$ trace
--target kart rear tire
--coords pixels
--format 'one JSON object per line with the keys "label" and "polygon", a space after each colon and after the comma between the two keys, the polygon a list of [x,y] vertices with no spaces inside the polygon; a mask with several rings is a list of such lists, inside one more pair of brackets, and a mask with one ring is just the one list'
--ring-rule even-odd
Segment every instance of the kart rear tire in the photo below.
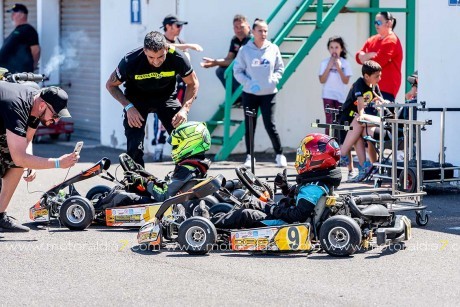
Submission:
{"label": "kart rear tire", "polygon": [[102,197],[106,196],[106,195],[113,189],[108,186],[104,185],[97,185],[89,190],[86,195],[85,198],[89,200],[93,203],[98,200]]}
{"label": "kart rear tire", "polygon": [[360,227],[355,220],[348,216],[334,216],[325,221],[321,227],[319,237],[321,246],[330,256],[339,257],[344,257],[352,255],[360,248],[362,235]]}
{"label": "kart rear tire", "polygon": [[61,223],[69,229],[72,230],[83,230],[90,226],[93,221],[95,215],[95,211],[93,206],[91,202],[87,199],[81,196],[72,196],[64,201],[60,208],[59,214]]}
{"label": "kart rear tire", "polygon": [[55,134],[51,134],[49,135],[52,140],[57,140],[58,139],[60,134],[58,133],[53,133]]}
{"label": "kart rear tire", "polygon": [[227,203],[219,203],[213,206],[208,210],[211,217],[217,214],[221,213],[225,214],[229,212],[233,209],[233,206],[231,204]]}
{"label": "kart rear tire", "polygon": [[204,255],[208,253],[212,249],[215,244],[217,240],[217,232],[215,227],[209,220],[202,217],[195,216],[188,219],[181,224],[179,228],[178,233],[177,242],[179,243],[181,250],[185,250],[188,254],[193,255]]}

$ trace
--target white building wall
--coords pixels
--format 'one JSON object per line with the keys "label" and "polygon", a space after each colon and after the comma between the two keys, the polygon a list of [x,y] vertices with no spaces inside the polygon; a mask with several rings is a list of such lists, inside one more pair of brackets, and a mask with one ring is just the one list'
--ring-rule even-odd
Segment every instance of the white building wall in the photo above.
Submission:
{"label": "white building wall", "polygon": [[[101,87],[105,88],[105,82],[124,54],[138,46],[142,45],[145,34],[152,30],[158,30],[165,15],[176,12],[180,18],[190,22],[184,28],[181,35],[186,41],[200,44],[205,49],[201,54],[191,50],[191,60],[200,82],[200,91],[189,116],[190,120],[207,121],[224,99],[224,89],[215,75],[215,68],[205,69],[199,65],[202,56],[216,57],[224,57],[228,51],[230,40],[233,35],[232,21],[234,15],[238,13],[246,15],[251,23],[257,17],[266,18],[278,4],[279,0],[234,0],[230,1],[198,0],[189,1],[181,0],[142,0],[142,25],[130,25],[130,0],[101,0]],[[349,53],[348,59],[352,65],[353,73],[350,85],[361,75],[360,66],[354,61],[354,55],[368,37],[369,18],[367,13],[348,13],[339,15],[295,73],[285,85],[278,95],[276,119],[283,146],[291,150],[297,147],[300,140],[309,132],[320,132],[320,130],[311,128],[310,124],[317,119],[324,120],[321,92],[321,86],[318,79],[318,71],[321,60],[329,55],[326,46],[328,37],[341,34],[347,45]],[[105,90],[101,92],[101,119],[102,131],[101,142],[105,145],[115,145],[123,149],[126,141],[122,125],[121,106]],[[300,1],[293,0],[288,2],[278,18],[270,24],[269,29],[272,35],[276,34],[281,25],[292,12]],[[271,150],[271,143],[259,118],[256,135],[255,151]],[[405,22],[403,13],[395,13],[398,23],[395,30],[405,48]],[[394,0],[380,0],[381,7],[403,7],[406,1]],[[350,0],[348,6],[368,6],[368,0]],[[402,101],[405,88],[403,84],[397,99]],[[244,152],[244,145],[241,141],[235,152]],[[148,131],[151,138],[151,124]]]}
{"label": "white building wall", "polygon": [[[460,104],[457,92],[460,66],[460,45],[459,40],[460,6],[449,6],[447,1],[419,0],[418,5],[418,61],[417,65],[419,70],[419,101],[426,101],[428,107],[438,108],[443,107],[459,108]],[[420,113],[420,119],[433,119],[433,125],[427,127],[427,131],[422,132],[422,158],[437,161],[440,150],[440,112]],[[446,150],[446,161],[456,165],[460,165],[460,142],[457,134],[460,129],[459,112],[449,112],[446,117],[445,142]]]}

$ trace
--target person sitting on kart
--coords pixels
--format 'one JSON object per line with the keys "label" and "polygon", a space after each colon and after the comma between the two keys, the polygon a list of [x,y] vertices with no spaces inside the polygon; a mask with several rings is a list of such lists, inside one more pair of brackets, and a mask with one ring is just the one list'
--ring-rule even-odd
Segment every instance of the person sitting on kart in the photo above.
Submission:
{"label": "person sitting on kart", "polygon": [[153,176],[146,176],[144,172],[137,173],[133,172],[126,174],[128,181],[128,192],[117,189],[112,190],[107,196],[99,201],[96,207],[103,209],[117,206],[156,202],[162,202],[170,197],[182,192],[187,192],[180,189],[193,179],[200,179],[206,177],[207,171],[210,167],[211,161],[205,157],[205,152],[211,147],[211,136],[204,122],[185,122],[173,130],[167,141],[172,145],[172,150],[171,155],[175,165],[173,172],[165,180],[161,180]]}
{"label": "person sitting on kart", "polygon": [[296,178],[297,184],[290,186],[287,181],[286,170],[282,174],[278,173],[275,179],[275,185],[281,189],[285,198],[281,199],[278,203],[272,201],[266,202],[253,198],[252,207],[257,209],[248,209],[244,208],[231,211],[226,214],[217,214],[210,218],[216,227],[225,229],[246,228],[281,225],[288,223],[304,223],[310,218],[315,207],[321,197],[330,193],[334,187],[338,187],[342,177],[340,168],[336,168],[340,157],[340,149],[337,140],[324,134],[314,133],[306,136],[301,142],[297,150],[295,166],[298,174]]}

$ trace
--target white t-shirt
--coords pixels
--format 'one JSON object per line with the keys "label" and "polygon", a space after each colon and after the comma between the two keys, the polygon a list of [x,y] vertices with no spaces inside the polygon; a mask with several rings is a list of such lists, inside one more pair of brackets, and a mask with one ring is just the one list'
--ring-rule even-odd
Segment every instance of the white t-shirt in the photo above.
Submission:
{"label": "white t-shirt", "polygon": [[[341,79],[340,75],[334,66],[330,71],[328,77],[326,81],[323,85],[322,98],[336,100],[342,103],[345,101],[350,87],[348,84],[344,84]],[[347,76],[352,76],[352,72],[351,67],[348,61],[341,57],[342,69],[346,77]],[[319,76],[323,74],[328,64],[330,57],[323,60],[320,65]]]}

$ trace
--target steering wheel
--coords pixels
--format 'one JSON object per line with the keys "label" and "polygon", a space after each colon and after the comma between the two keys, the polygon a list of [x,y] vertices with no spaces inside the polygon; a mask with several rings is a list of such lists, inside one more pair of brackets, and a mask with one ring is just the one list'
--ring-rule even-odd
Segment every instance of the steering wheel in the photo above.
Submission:
{"label": "steering wheel", "polygon": [[266,202],[273,198],[273,192],[267,183],[263,182],[244,166],[238,166],[235,170],[237,177],[248,190],[261,201]]}

